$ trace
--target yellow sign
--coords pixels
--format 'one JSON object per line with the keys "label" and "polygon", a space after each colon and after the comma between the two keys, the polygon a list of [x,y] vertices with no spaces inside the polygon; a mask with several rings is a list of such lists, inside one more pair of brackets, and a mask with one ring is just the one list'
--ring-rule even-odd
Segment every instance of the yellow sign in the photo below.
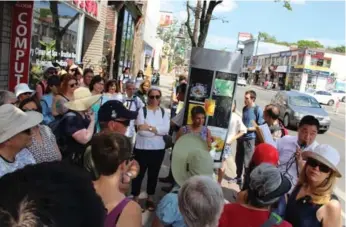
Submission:
{"label": "yellow sign", "polygon": [[313,65],[295,65],[294,68],[299,69],[308,69],[312,70],[319,71],[331,72],[330,68],[324,67]]}

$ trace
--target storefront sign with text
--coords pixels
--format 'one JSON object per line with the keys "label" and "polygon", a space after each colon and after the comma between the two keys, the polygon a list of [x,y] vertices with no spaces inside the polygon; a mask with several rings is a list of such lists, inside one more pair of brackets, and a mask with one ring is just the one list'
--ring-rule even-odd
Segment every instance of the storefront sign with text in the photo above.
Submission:
{"label": "storefront sign with text", "polygon": [[98,2],[95,0],[74,0],[72,1],[73,5],[78,6],[76,7],[82,10],[88,14],[96,18],[97,18],[98,14]]}
{"label": "storefront sign with text", "polygon": [[32,20],[33,8],[33,1],[19,1],[13,6],[12,17],[11,45],[10,53],[9,76],[9,90],[13,90],[16,85],[20,83],[28,83],[29,79],[29,65],[30,57],[31,35]]}

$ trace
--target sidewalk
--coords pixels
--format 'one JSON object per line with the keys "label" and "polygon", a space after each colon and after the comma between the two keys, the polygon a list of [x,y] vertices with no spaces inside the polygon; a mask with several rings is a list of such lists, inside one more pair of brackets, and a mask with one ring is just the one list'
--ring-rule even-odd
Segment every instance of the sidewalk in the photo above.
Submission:
{"label": "sidewalk", "polygon": [[[160,89],[161,87],[163,97],[162,102],[162,107],[166,107],[166,111],[169,111],[168,107],[170,102],[171,92],[171,88],[174,81],[174,77],[168,75],[166,76],[162,75],[160,79],[160,84],[161,82]],[[222,188],[224,193],[225,199],[231,202],[235,200],[236,196],[236,192],[239,191],[238,185],[232,182],[229,183],[225,178],[222,182]],[[167,150],[165,156],[160,172],[159,177],[165,177],[168,175],[170,163],[169,158],[170,150]],[[236,170],[234,161],[234,157],[230,157],[227,164],[226,173],[226,179],[233,178],[235,177],[235,170]],[[154,212],[145,211],[142,215],[142,220],[143,226],[147,227],[151,226],[154,216]],[[158,182],[155,197],[155,201],[158,203],[162,197],[166,194],[160,188],[168,185]],[[146,187],[147,177],[146,175],[144,179],[143,179],[140,197],[140,199],[145,199],[147,195],[146,194]],[[235,151],[235,146],[236,145],[232,146],[232,150]],[[234,155],[234,151],[232,155]]]}

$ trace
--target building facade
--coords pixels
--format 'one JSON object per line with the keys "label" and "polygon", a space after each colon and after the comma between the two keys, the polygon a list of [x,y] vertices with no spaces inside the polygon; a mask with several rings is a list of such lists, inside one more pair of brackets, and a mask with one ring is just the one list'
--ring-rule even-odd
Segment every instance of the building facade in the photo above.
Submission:
{"label": "building facade", "polygon": [[262,85],[266,81],[270,81],[279,89],[294,89],[304,92],[306,89],[311,88],[323,90],[334,88],[336,80],[345,80],[346,70],[343,66],[344,62],[346,62],[346,56],[341,54],[317,49],[306,49],[295,49],[252,56],[249,61],[244,62],[244,66],[248,72],[252,75],[255,84]]}
{"label": "building facade", "polygon": [[29,83],[32,87],[41,78],[44,66],[50,62],[57,63],[63,67],[67,65],[67,60],[82,64],[84,68],[93,68],[96,75],[104,71],[108,72],[112,78],[122,73],[124,67],[129,67],[136,73],[141,66],[141,57],[144,51],[143,37],[144,27],[144,19],[146,7],[146,1],[124,1],[74,0],[72,1],[6,1],[0,2],[0,49],[1,53],[0,62],[0,89],[7,89],[12,90],[17,83]]}

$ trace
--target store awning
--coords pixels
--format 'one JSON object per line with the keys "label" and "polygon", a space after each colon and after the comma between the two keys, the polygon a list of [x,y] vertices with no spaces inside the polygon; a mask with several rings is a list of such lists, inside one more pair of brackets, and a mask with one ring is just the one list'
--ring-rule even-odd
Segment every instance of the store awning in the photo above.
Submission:
{"label": "store awning", "polygon": [[287,71],[288,67],[286,66],[278,66],[275,71],[281,73],[287,73]]}

